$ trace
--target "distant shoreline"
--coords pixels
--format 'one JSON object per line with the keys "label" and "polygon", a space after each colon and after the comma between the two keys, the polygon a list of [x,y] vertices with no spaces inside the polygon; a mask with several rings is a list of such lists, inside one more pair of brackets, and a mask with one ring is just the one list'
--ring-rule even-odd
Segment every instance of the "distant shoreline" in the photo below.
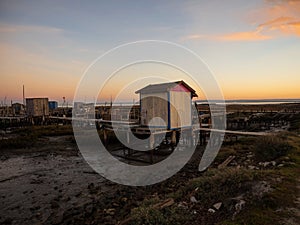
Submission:
{"label": "distant shoreline", "polygon": [[[277,104],[283,104],[296,103],[300,103],[300,99],[251,99],[249,100],[242,99],[238,100],[225,100],[225,103],[227,105],[260,105]],[[208,101],[206,100],[196,100],[198,101],[194,101],[198,104],[208,104]],[[220,100],[211,100],[210,103],[222,104],[224,101]]]}
{"label": "distant shoreline", "polygon": [[[225,100],[225,102],[226,105],[259,105],[278,104],[285,104],[296,103],[300,103],[300,99],[239,99],[235,100]],[[134,102],[125,101],[123,102],[113,102],[113,105],[118,106],[122,105],[123,106],[129,106],[134,104],[132,103]],[[110,105],[110,102],[98,102],[97,101],[96,106],[101,106],[106,105],[106,106]],[[223,104],[224,102],[223,100],[210,100],[210,103],[221,104]],[[196,100],[195,102],[198,104],[209,104],[207,100]],[[136,105],[140,104],[139,103],[138,101],[134,103]]]}

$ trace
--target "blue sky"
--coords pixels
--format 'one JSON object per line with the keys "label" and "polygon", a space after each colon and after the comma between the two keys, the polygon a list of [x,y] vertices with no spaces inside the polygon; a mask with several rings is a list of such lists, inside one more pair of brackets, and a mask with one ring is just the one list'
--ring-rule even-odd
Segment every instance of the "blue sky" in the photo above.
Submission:
{"label": "blue sky", "polygon": [[[52,99],[60,100],[64,95],[71,101],[80,78],[90,63],[100,55],[112,48],[124,43],[146,39],[154,39],[174,42],[183,45],[197,53],[210,67],[214,73],[227,99],[256,98],[300,98],[300,92],[298,88],[300,81],[300,70],[298,65],[300,57],[300,1],[294,0],[265,0],[243,1],[230,0],[225,2],[215,0],[211,1],[0,1],[0,23],[1,73],[0,97],[16,100],[21,100],[21,87],[25,83],[27,96],[47,96]],[[115,95],[116,89],[110,95]]]}

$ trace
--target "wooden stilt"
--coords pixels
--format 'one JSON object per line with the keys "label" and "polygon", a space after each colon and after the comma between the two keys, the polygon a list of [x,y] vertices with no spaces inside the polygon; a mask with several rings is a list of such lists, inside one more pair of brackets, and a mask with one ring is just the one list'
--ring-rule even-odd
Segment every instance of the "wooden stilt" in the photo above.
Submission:
{"label": "wooden stilt", "polygon": [[152,165],[153,161],[153,154],[155,141],[155,137],[154,134],[151,134],[149,140],[150,155],[150,162]]}
{"label": "wooden stilt", "polygon": [[193,146],[193,131],[194,130],[190,129],[186,132],[188,132],[188,146],[191,147]]}
{"label": "wooden stilt", "polygon": [[149,138],[149,148],[152,149],[154,148],[154,142],[155,138],[154,140],[154,134],[151,134]]}
{"label": "wooden stilt", "polygon": [[130,132],[129,134],[130,130],[129,130],[126,132],[127,144],[130,144]]}
{"label": "wooden stilt", "polygon": [[171,136],[171,145],[174,150],[176,143],[176,131],[172,131]]}
{"label": "wooden stilt", "polygon": [[107,145],[107,138],[108,138],[106,129],[104,129],[103,132],[104,141],[104,145]]}

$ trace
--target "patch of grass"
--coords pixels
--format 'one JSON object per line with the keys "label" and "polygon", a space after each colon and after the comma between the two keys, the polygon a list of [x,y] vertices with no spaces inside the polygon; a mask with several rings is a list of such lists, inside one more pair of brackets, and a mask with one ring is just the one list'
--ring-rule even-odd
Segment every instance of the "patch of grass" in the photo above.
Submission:
{"label": "patch of grass", "polygon": [[269,161],[274,160],[282,156],[286,156],[288,153],[292,148],[292,147],[288,142],[285,137],[284,137],[280,135],[273,135],[271,136],[264,136],[257,139],[253,147],[253,150],[255,154],[257,160],[262,161]]}
{"label": "patch of grass", "polygon": [[[207,213],[208,208],[217,202],[226,202],[227,199],[239,196],[241,194],[250,191],[252,181],[260,180],[261,174],[259,171],[228,169],[222,170],[210,169],[201,176],[192,180],[175,192],[167,195],[166,198],[173,198],[175,202],[186,202],[190,204],[190,197],[193,196],[198,200],[197,207],[194,209]],[[172,206],[162,209],[157,209],[153,208],[153,204],[157,203],[158,199],[150,204],[149,201],[143,203],[138,207],[132,210],[131,215],[132,220],[130,224],[198,224],[197,220],[200,220],[199,215],[193,213],[193,209],[189,209],[179,208],[177,203]]]}
{"label": "patch of grass", "polygon": [[198,189],[195,193],[196,199],[200,201],[204,205],[210,205],[216,202],[224,200],[229,197],[235,197],[245,192],[249,191],[250,185],[248,184],[254,180],[258,180],[260,176],[260,172],[254,171],[239,169],[240,170],[227,168],[222,170],[217,169],[213,169],[209,171],[206,175],[195,179],[190,182],[183,190],[183,196],[188,193],[190,193],[197,188]]}
{"label": "patch of grass", "polygon": [[245,224],[254,225],[277,224],[282,224],[283,219],[292,216],[288,210],[287,211],[288,207],[293,207],[295,198],[296,198],[295,193],[297,193],[295,179],[286,179],[281,183],[276,185],[273,191],[264,195],[261,199],[258,199],[247,204],[247,206],[241,213],[237,215],[233,222],[232,219],[227,219],[217,224],[225,224],[223,225],[232,224]]}
{"label": "patch of grass", "polygon": [[[267,140],[263,138],[255,138],[255,142],[251,139],[252,144],[258,149],[262,146],[275,151],[266,156],[262,156],[264,160],[282,156],[288,156],[291,162],[294,162],[293,166],[287,165],[281,168],[277,168],[260,170],[238,169],[229,168],[221,169],[210,168],[199,177],[191,180],[184,185],[180,186],[178,190],[151,200],[148,199],[141,202],[139,206],[131,211],[130,218],[130,224],[216,224],[231,225],[244,224],[262,225],[269,224],[283,224],[284,219],[289,218],[294,216],[288,208],[296,207],[294,201],[298,192],[297,188],[297,184],[300,172],[300,137],[289,133],[285,133]],[[241,143],[237,143],[238,148],[231,149],[226,146],[220,158],[224,158],[235,151],[239,154],[243,154],[243,147]],[[162,209],[157,209],[152,206],[168,198],[173,198],[175,202],[172,206]],[[233,217],[235,209],[236,199],[237,196],[242,196],[246,203],[243,209]],[[270,187],[267,192],[260,194],[260,192],[253,187],[261,181],[266,182]],[[206,211],[216,202],[223,202],[222,208],[214,214],[210,214]],[[197,199],[198,203],[191,203],[190,197],[193,196]],[[184,201],[188,206],[184,208],[177,206]],[[243,140],[244,144],[250,145],[247,140]]]}
{"label": "patch of grass", "polygon": [[47,136],[55,136],[72,135],[73,133],[73,129],[71,125],[66,125],[62,126],[58,125],[49,125],[45,126],[30,126],[18,129],[13,132],[15,134],[21,135],[22,136],[30,134],[38,137]]}
{"label": "patch of grass", "polygon": [[274,210],[270,209],[264,209],[252,207],[250,209],[248,206],[248,208],[244,210],[241,214],[237,216],[234,221],[232,219],[228,219],[218,223],[216,224],[220,225],[260,225],[277,224],[280,219],[280,217]]}
{"label": "patch of grass", "polygon": [[130,224],[135,225],[139,224],[148,225],[160,224],[161,225],[170,225],[168,224],[177,225],[185,224],[187,215],[184,211],[178,208],[172,207],[174,208],[156,209],[152,207],[139,207],[132,210],[132,219],[130,223]]}
{"label": "patch of grass", "polygon": [[290,120],[290,126],[289,130],[292,131],[300,132],[300,113],[296,114],[293,114],[292,120],[291,118]]}
{"label": "patch of grass", "polygon": [[7,149],[24,148],[28,148],[34,146],[37,140],[37,136],[32,134],[27,134],[29,135],[22,135],[20,136],[7,139],[4,139],[0,140],[0,149]]}
{"label": "patch of grass", "polygon": [[32,132],[36,133],[36,135],[40,137],[43,136],[58,136],[69,135],[73,135],[73,129],[71,125],[66,125],[62,126],[56,125],[50,125],[46,126],[39,126],[33,127]]}
{"label": "patch of grass", "polygon": [[235,149],[233,148],[232,148],[225,146],[227,147],[222,147],[218,153],[217,157],[215,158],[214,162],[218,164],[222,162],[227,159],[230,155],[236,155],[237,153]]}
{"label": "patch of grass", "polygon": [[[292,146],[291,150],[287,154],[291,161],[295,163],[293,166],[287,166],[280,169],[270,170],[265,174],[265,179],[273,180],[272,191],[266,194],[260,199],[256,201],[252,201],[251,204],[248,204],[247,208],[237,215],[237,216],[233,222],[230,218],[219,223],[220,224],[233,224],[231,225],[238,224],[262,225],[269,224],[284,224],[283,220],[295,217],[295,215],[288,209],[295,207],[295,199],[300,196],[296,196],[299,192],[297,187],[299,181],[300,167],[300,137],[292,133],[285,133],[280,135],[282,138],[286,138],[287,143]],[[276,181],[274,183],[274,179],[283,179],[280,182]]]}
{"label": "patch of grass", "polygon": [[54,136],[73,135],[73,130],[71,125],[60,126],[54,125],[50,125],[46,126],[33,126],[21,128],[17,129],[13,131],[13,137],[12,137],[8,139],[1,139],[0,142],[0,148],[11,149],[28,148],[34,146],[38,139],[44,136]]}

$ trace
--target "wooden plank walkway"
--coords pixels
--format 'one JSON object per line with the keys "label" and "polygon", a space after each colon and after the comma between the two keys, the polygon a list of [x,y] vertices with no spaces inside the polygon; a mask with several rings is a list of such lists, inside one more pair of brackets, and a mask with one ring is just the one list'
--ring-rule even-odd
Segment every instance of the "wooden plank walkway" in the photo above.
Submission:
{"label": "wooden plank walkway", "polygon": [[[47,118],[51,119],[64,120],[69,121],[73,120],[78,121],[83,121],[98,122],[98,123],[110,126],[113,125],[115,129],[116,128],[123,128],[124,130],[125,131],[131,128],[135,128],[135,130],[138,134],[139,130],[141,133],[145,133],[145,129],[146,129],[150,131],[151,130],[151,133],[157,134],[162,133],[166,133],[170,132],[170,130],[164,129],[151,129],[149,130],[149,128],[142,127],[141,128],[137,122],[125,121],[115,121],[99,119],[75,118],[69,117],[62,117],[50,116]],[[193,132],[201,130],[199,131],[215,132],[227,134],[239,135],[260,136],[266,136],[271,134],[273,133],[267,132],[250,132],[244,131],[222,130],[203,127],[197,128],[193,128]],[[10,120],[19,119],[24,119],[27,117],[0,117],[0,119]],[[106,128],[110,129],[112,128],[108,127]]]}
{"label": "wooden plank walkway", "polygon": [[262,132],[254,132],[240,131],[224,130],[215,129],[207,128],[201,128],[198,130],[202,131],[200,130],[204,131],[215,132],[229,134],[241,135],[258,136],[266,136],[271,134],[272,133]]}

